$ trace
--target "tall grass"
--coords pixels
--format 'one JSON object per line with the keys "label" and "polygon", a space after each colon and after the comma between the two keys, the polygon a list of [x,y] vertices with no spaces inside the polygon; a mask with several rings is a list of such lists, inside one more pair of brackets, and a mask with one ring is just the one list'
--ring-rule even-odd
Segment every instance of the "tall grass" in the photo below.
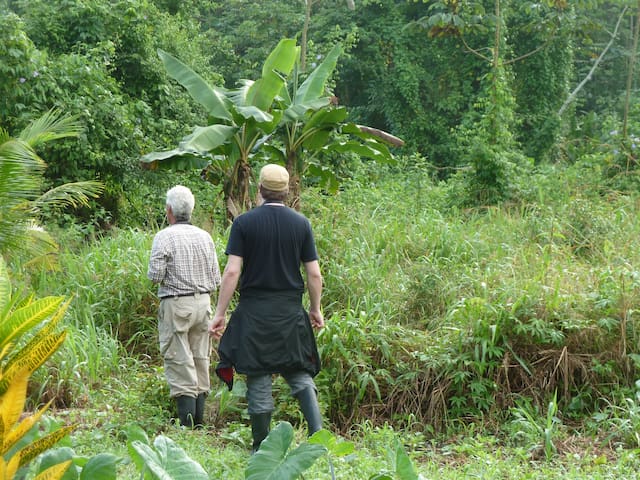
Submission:
{"label": "tall grass", "polygon": [[[613,193],[603,195],[599,189],[583,190],[584,182],[576,180],[577,190],[566,189],[578,175],[572,170],[545,173],[540,182],[529,187],[533,195],[519,204],[460,211],[445,204],[446,186],[433,185],[427,189],[424,183],[401,175],[379,178],[370,186],[355,185],[335,197],[311,196],[305,201],[314,221],[326,284],[326,307],[330,320],[324,340],[327,378],[341,380],[326,386],[328,396],[337,398],[330,411],[347,422],[354,419],[340,409],[348,408],[356,415],[379,416],[389,404],[398,409],[381,417],[407,418],[414,413],[436,424],[443,416],[484,418],[486,414],[500,416],[522,394],[531,396],[542,410],[557,388],[564,415],[581,416],[598,409],[613,390],[629,387],[634,378],[638,339],[633,313],[638,308],[638,197]],[[422,393],[417,395],[415,382],[399,381],[408,372],[422,372]],[[402,326],[404,344],[391,346],[391,339]],[[412,402],[397,401],[413,396],[421,399],[419,411]],[[408,351],[430,362],[418,362],[404,354]],[[428,338],[414,344],[414,334]],[[386,365],[394,366],[391,376]]]}
{"label": "tall grass", "polygon": [[[636,316],[640,301],[638,197],[612,192],[604,194],[601,188],[584,189],[584,168],[550,171],[530,178],[526,197],[518,204],[463,210],[451,203],[450,186],[433,183],[419,173],[388,172],[346,185],[336,197],[308,189],[303,198],[303,211],[313,223],[325,284],[323,303],[328,326],[317,337],[325,368],[317,380],[328,421],[341,430],[365,420],[408,428],[439,432],[460,420],[503,421],[523,397],[529,399],[532,411],[544,411],[557,390],[558,416],[579,420],[627,395],[637,374],[636,359],[640,359],[640,340]],[[115,229],[106,236],[62,251],[58,273],[30,277],[37,293],[74,296],[68,319],[74,334],[56,368],[63,372],[48,381],[53,385],[61,378],[87,386],[81,393],[86,396],[106,378],[116,375],[129,357],[159,367],[156,342],[156,291],[145,276],[153,232]],[[227,231],[213,231],[222,263]]]}

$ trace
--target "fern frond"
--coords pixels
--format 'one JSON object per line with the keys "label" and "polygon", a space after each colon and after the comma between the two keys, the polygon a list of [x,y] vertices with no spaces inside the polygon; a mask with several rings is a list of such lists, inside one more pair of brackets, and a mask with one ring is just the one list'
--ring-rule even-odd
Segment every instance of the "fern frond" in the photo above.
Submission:
{"label": "fern frond", "polygon": [[34,201],[35,207],[39,209],[45,206],[60,207],[69,206],[74,208],[88,205],[89,198],[96,198],[101,194],[104,189],[104,185],[96,181],[84,181],[64,184],[47,191]]}
{"label": "fern frond", "polygon": [[[8,272],[4,261],[0,256],[0,315],[4,311],[6,306],[10,303],[12,288],[9,278]],[[4,315],[0,318],[1,322]]]}
{"label": "fern frond", "polygon": [[[11,140],[0,145],[0,200],[3,206],[3,216],[2,223],[4,224],[28,208],[23,202],[37,198],[42,189],[42,177],[45,167],[44,163],[29,146],[18,140]],[[7,219],[3,218],[8,215]]]}

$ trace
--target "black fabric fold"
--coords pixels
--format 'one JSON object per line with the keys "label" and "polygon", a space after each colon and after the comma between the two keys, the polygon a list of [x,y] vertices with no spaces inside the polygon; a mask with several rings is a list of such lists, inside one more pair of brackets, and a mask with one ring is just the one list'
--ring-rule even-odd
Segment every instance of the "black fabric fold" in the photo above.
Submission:
{"label": "black fabric fold", "polygon": [[232,389],[233,372],[229,373],[229,367],[241,374],[253,375],[283,373],[294,371],[305,371],[316,377],[321,367],[314,334],[307,311],[301,306],[301,296],[299,292],[281,291],[252,291],[242,293],[238,306],[232,314],[226,329],[219,343],[218,351],[220,360],[216,368],[217,375]]}

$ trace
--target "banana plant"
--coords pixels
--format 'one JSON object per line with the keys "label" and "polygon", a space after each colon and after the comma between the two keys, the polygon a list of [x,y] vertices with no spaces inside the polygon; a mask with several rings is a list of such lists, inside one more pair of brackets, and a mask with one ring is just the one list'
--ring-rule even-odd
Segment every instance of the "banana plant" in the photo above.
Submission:
{"label": "banana plant", "polygon": [[[70,303],[62,297],[46,297],[41,299],[12,297],[12,290],[4,260],[0,258],[0,478],[7,479],[19,478],[19,469],[25,466],[40,454],[52,447],[72,430],[72,426],[63,427],[33,441],[28,442],[28,434],[51,404],[50,402],[33,414],[22,418],[26,397],[29,376],[55,352],[65,339],[66,332],[57,328],[59,322],[63,317]],[[72,462],[66,461],[51,466],[36,476],[34,480],[60,479]],[[27,333],[32,332],[37,326],[41,326],[28,340],[24,338]]]}
{"label": "banana plant", "polygon": [[292,206],[298,209],[301,180],[307,173],[319,179],[324,188],[330,191],[336,191],[339,185],[339,180],[333,171],[322,163],[322,157],[332,153],[354,153],[381,163],[391,163],[394,159],[386,143],[401,145],[401,140],[389,134],[380,135],[378,130],[347,122],[348,113],[346,109],[337,105],[337,99],[327,89],[327,84],[334,72],[339,58],[342,53],[342,46],[338,43],[300,85],[297,68],[286,87],[276,99],[279,110],[284,112],[279,127],[282,134],[282,141],[267,144],[272,160],[285,165],[290,175],[290,195]]}
{"label": "banana plant", "polygon": [[284,87],[286,78],[292,71],[300,51],[293,39],[283,39],[269,55],[262,68],[262,75],[257,81],[243,80],[239,88],[230,90],[210,85],[198,74],[182,62],[163,50],[158,51],[168,74],[182,85],[195,100],[204,106],[208,113],[210,124],[206,126],[196,126],[191,134],[181,140],[177,148],[163,152],[152,152],[142,157],[141,163],[149,169],[166,168],[177,170],[202,168],[207,179],[214,184],[222,184],[227,210],[232,218],[253,205],[250,194],[251,160],[253,152],[276,128],[282,113],[273,109],[273,99]]}
{"label": "banana plant", "polygon": [[215,184],[221,184],[227,210],[231,218],[252,207],[251,183],[254,165],[263,160],[284,164],[289,169],[292,195],[295,205],[301,177],[307,170],[322,179],[325,185],[337,185],[337,178],[318,161],[320,153],[339,152],[352,152],[384,161],[392,161],[392,155],[380,137],[356,125],[345,122],[347,111],[331,102],[335,98],[326,91],[327,82],[334,70],[342,49],[340,45],[335,46],[320,65],[299,85],[298,80],[300,49],[294,39],[283,39],[269,55],[262,68],[262,75],[257,81],[243,80],[239,88],[231,90],[209,85],[203,78],[178,59],[160,49],[159,54],[169,75],[183,86],[195,100],[204,106],[209,116],[209,125],[195,127],[190,135],[183,138],[174,150],[148,153],[141,158],[142,166],[151,169],[164,168],[176,170],[201,169],[205,178]]}

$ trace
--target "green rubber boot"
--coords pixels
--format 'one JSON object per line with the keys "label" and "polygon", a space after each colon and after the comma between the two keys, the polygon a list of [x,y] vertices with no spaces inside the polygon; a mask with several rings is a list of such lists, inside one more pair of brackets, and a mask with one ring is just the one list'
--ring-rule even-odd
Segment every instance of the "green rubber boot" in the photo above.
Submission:
{"label": "green rubber boot", "polygon": [[201,429],[204,425],[204,421],[205,403],[207,395],[206,393],[201,393],[196,397],[195,404],[194,429]]}
{"label": "green rubber boot", "polygon": [[263,413],[259,414],[250,414],[253,441],[251,454],[253,454],[259,449],[260,445],[264,439],[268,436],[270,429],[271,417],[271,413]]}
{"label": "green rubber boot", "polygon": [[178,417],[181,425],[188,428],[193,428],[196,408],[196,398],[189,396],[177,396],[176,399],[178,413]]}
{"label": "green rubber boot", "polygon": [[299,402],[301,410],[308,424],[308,435],[310,436],[314,433],[322,428],[322,417],[319,406],[316,391],[312,388],[307,388],[295,394]]}

